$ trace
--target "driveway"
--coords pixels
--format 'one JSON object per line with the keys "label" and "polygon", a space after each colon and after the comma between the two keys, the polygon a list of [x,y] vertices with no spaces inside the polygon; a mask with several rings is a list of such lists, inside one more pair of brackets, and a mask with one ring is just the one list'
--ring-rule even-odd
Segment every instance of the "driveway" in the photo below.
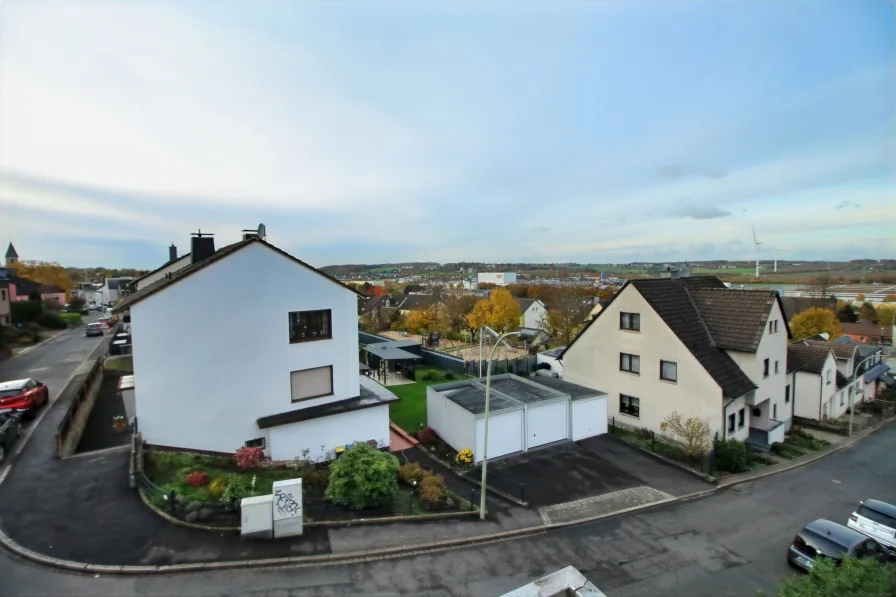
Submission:
{"label": "driveway", "polygon": [[[577,442],[571,442],[489,462],[489,485],[517,497],[521,495],[520,484],[526,501],[535,507],[553,505],[637,487],[650,487],[673,496],[677,496],[711,488],[710,484],[695,476],[652,457],[612,437],[604,435]],[[469,474],[477,479],[482,472],[478,467]]]}

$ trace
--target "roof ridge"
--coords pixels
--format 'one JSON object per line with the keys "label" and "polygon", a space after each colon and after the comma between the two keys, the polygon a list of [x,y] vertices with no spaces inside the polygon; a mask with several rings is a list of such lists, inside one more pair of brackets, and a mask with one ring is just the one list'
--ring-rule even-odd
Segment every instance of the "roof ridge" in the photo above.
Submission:
{"label": "roof ridge", "polygon": [[687,285],[683,284],[680,286],[682,286],[697,315],[699,323],[703,328],[709,338],[711,347],[718,349],[715,339],[712,334],[704,319],[703,314],[691,295],[690,290],[691,290]]}

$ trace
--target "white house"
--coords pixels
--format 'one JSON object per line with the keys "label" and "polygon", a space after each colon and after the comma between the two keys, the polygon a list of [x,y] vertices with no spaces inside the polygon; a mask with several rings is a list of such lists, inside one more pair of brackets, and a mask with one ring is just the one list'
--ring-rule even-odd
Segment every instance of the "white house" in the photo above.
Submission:
{"label": "white house", "polygon": [[520,308],[520,327],[534,329],[545,329],[547,325],[547,310],[543,302],[537,299],[516,297],[515,300]]}
{"label": "white house", "polygon": [[121,297],[125,286],[135,279],[134,277],[121,277],[117,278],[106,278],[103,282],[94,292],[94,296],[97,303],[108,305],[114,305]]}
{"label": "white house", "polygon": [[592,319],[562,355],[564,380],[608,392],[608,413],[618,424],[636,428],[645,427],[659,433],[661,422],[673,412],[703,419],[717,436],[747,441],[766,450],[774,441],[782,441],[792,415],[787,395],[787,346],[789,334],[778,295],[771,291],[729,289],[715,277],[632,280]]}
{"label": "white house", "polygon": [[489,283],[494,284],[497,286],[505,286],[509,284],[513,284],[517,282],[517,273],[513,272],[483,272],[477,274],[477,280],[478,284]]}
{"label": "white house", "polygon": [[829,345],[824,342],[801,340],[788,345],[788,369],[793,368],[793,385],[792,392],[794,399],[793,414],[797,417],[818,421],[831,417],[839,416],[835,397],[837,393],[837,368],[836,359]]}
{"label": "white house", "polygon": [[268,457],[279,460],[301,457],[322,458],[331,456],[334,448],[356,441],[376,440],[380,445],[389,445],[388,404],[398,399],[388,391],[374,392],[360,384],[358,357],[357,295],[353,290],[256,236],[214,251],[212,237],[193,238],[191,264],[139,289],[116,305],[115,312],[130,311],[132,329],[135,404],[139,427],[148,445],[230,454],[242,446],[261,446]]}

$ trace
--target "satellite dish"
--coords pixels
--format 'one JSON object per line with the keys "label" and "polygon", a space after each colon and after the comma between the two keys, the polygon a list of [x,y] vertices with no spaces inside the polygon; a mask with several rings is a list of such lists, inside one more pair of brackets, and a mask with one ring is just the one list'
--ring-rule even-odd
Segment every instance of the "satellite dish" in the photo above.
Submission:
{"label": "satellite dish", "polygon": [[261,222],[258,226],[257,233],[258,237],[259,237],[264,240],[265,239],[266,231],[265,225]]}

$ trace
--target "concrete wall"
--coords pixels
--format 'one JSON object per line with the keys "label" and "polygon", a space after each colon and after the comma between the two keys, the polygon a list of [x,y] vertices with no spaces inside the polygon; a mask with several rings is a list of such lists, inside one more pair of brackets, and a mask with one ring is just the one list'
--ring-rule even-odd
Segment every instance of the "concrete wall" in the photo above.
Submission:
{"label": "concrete wall", "polygon": [[[318,405],[359,395],[357,301],[355,293],[261,244],[253,243],[221,260],[215,262],[131,307],[134,372],[138,381],[135,391],[140,428],[149,444],[232,453],[247,441],[261,436],[255,420],[260,417]],[[290,344],[288,312],[331,308],[333,339]],[[333,366],[333,395],[291,403],[290,371],[327,365]],[[239,288],[257,289],[248,295]],[[366,409],[375,427],[377,418]]]}
{"label": "concrete wall", "polygon": [[445,397],[431,387],[426,387],[427,411],[427,425],[431,427],[452,447],[457,451],[475,448],[476,417],[470,412]]}
{"label": "concrete wall", "polygon": [[303,450],[309,450],[309,457],[313,460],[332,459],[335,448],[349,443],[375,440],[381,445],[388,447],[390,443],[389,432],[389,415],[388,404],[322,418],[269,428],[263,431],[268,432],[268,449],[270,457],[275,460],[289,460],[303,457]]}
{"label": "concrete wall", "polygon": [[[588,329],[567,351],[563,357],[563,380],[607,392],[607,414],[629,426],[646,427],[657,432],[661,421],[675,410],[687,417],[700,417],[708,422],[713,433],[718,432],[723,435],[722,391],[709,374],[633,286],[629,284],[598,316]],[[635,418],[619,412],[620,393],[640,398],[640,418]],[[641,375],[619,371],[620,352],[639,355]],[[640,314],[641,331],[620,330],[620,315],[622,311]],[[678,382],[663,381],[659,377],[661,359],[677,363]]]}

